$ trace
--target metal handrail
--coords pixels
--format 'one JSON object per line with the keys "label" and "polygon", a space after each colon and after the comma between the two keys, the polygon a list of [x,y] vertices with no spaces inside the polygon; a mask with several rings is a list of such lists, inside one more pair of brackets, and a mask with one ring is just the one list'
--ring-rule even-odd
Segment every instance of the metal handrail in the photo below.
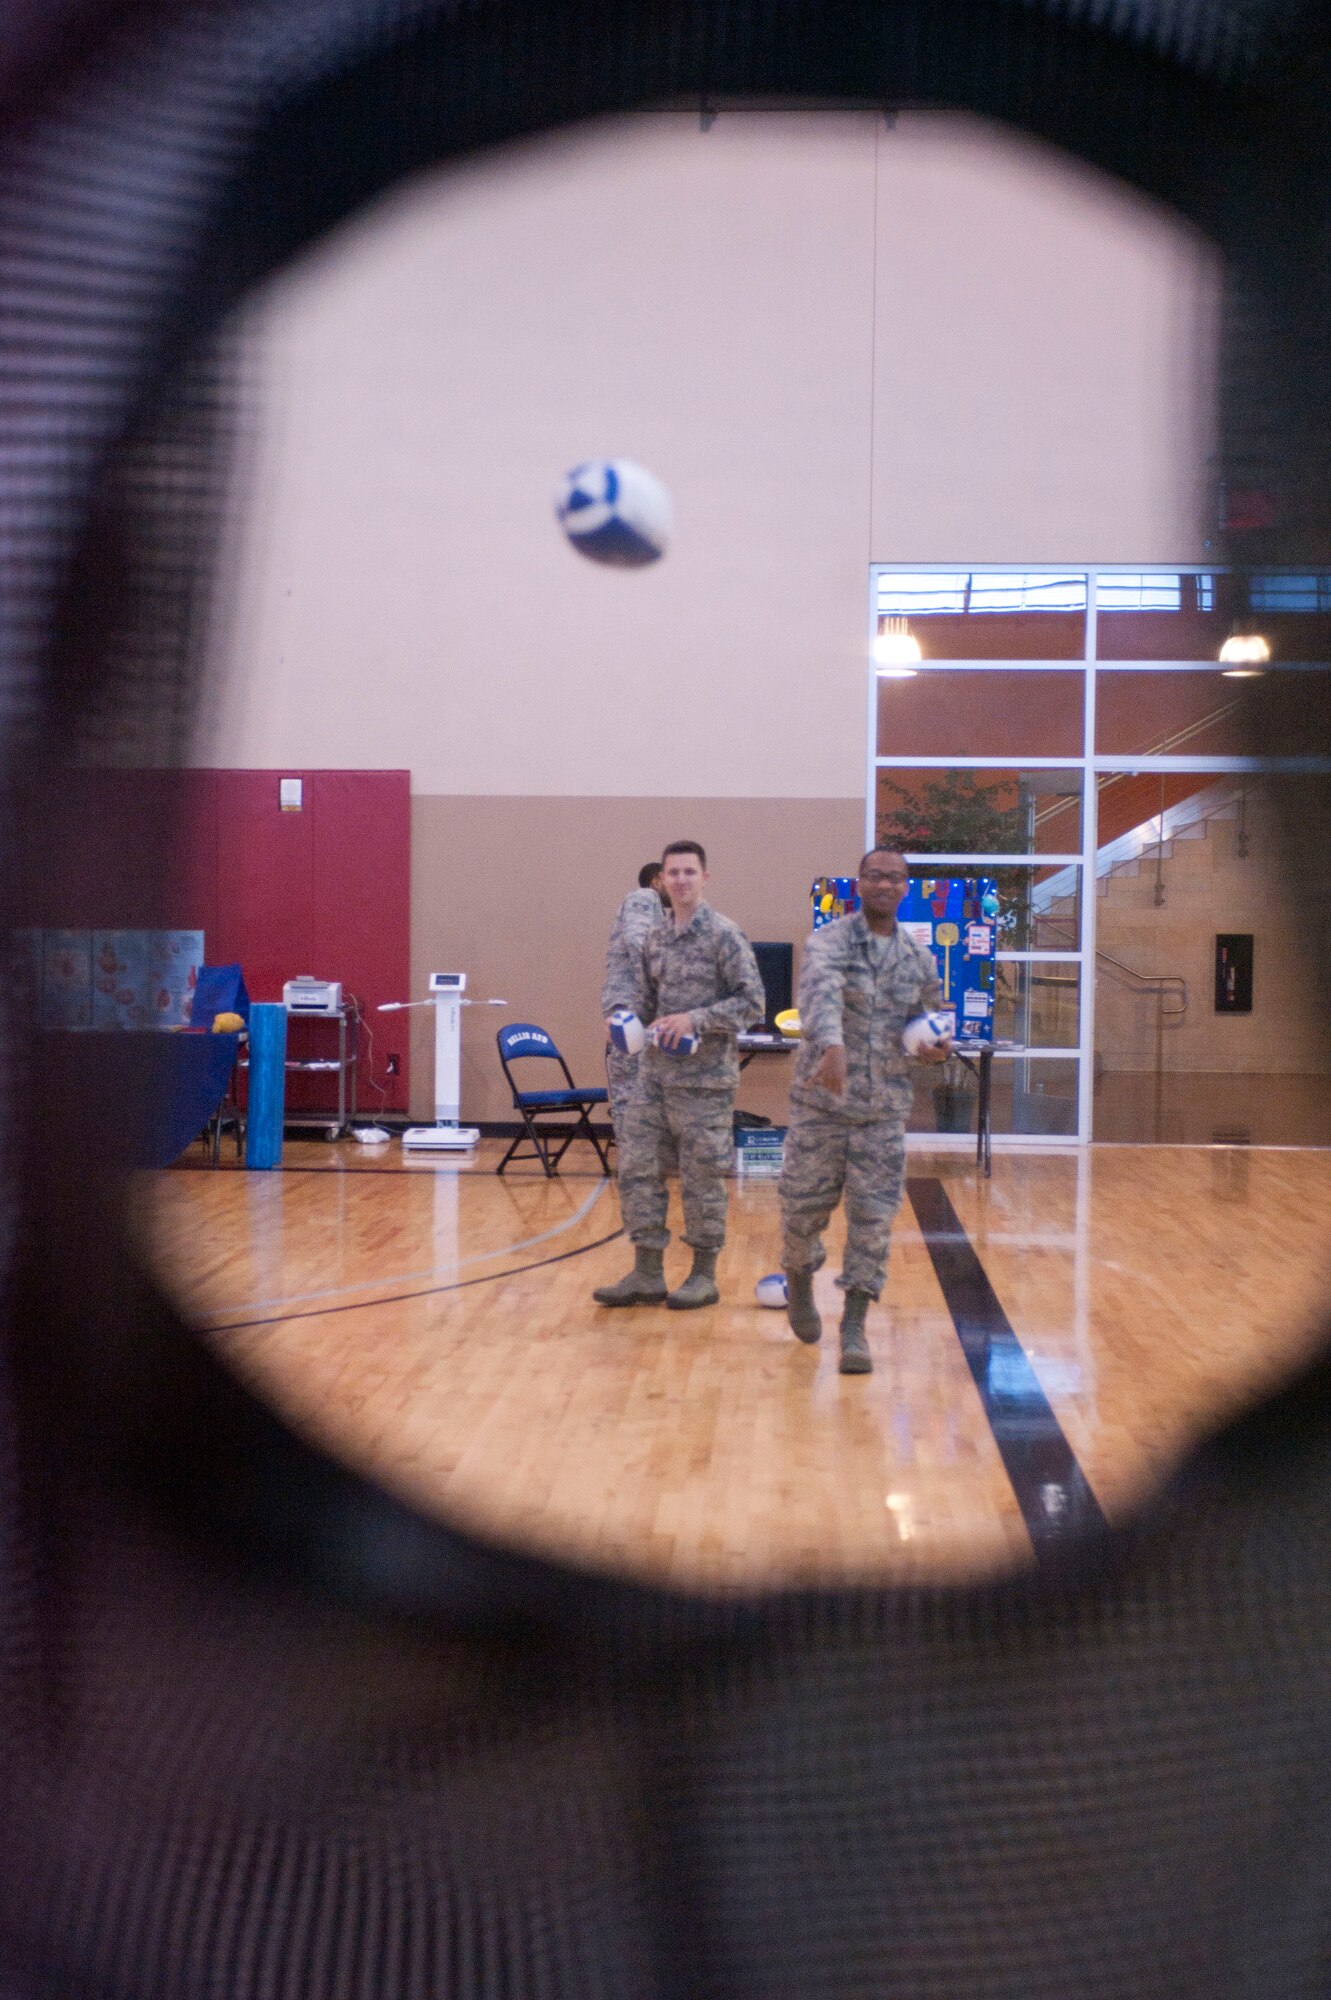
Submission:
{"label": "metal handrail", "polygon": [[[1097,948],[1095,955],[1097,960],[1105,963],[1134,981],[1141,987],[1155,990],[1161,1002],[1161,1010],[1167,1018],[1181,1018],[1186,1014],[1190,998],[1188,984],[1182,975],[1145,973],[1120,961],[1111,954]],[[1163,1004],[1167,989],[1173,988],[1181,995],[1181,1006],[1165,1010]]]}
{"label": "metal handrail", "polygon": [[[1241,701],[1236,699],[1221,706],[1181,728],[1155,745],[1134,754],[1147,758],[1179,752],[1181,747],[1216,724],[1228,719],[1242,707]],[[1042,808],[1037,808],[1034,816],[1036,825],[1041,826],[1079,802],[1075,794],[1058,795],[1054,802]],[[1097,794],[1129,777],[1140,774],[1127,772],[1097,773]]]}
{"label": "metal handrail", "polygon": [[[1178,730],[1155,745],[1134,754],[1149,757],[1173,753],[1218,722],[1226,720],[1242,708],[1242,700],[1236,699],[1222,705]],[[1132,775],[1132,773],[1108,773],[1100,775],[1109,782]]]}
{"label": "metal handrail", "polygon": [[[1154,1137],[1157,1142],[1163,1138],[1163,1093],[1165,1024],[1167,1020],[1180,1021],[1186,1014],[1189,1002],[1188,983],[1181,975],[1144,973],[1097,948],[1095,957],[1135,984],[1138,991],[1154,995],[1156,1006],[1154,1084]],[[1164,1001],[1171,991],[1181,996],[1181,1004],[1167,1009]]]}

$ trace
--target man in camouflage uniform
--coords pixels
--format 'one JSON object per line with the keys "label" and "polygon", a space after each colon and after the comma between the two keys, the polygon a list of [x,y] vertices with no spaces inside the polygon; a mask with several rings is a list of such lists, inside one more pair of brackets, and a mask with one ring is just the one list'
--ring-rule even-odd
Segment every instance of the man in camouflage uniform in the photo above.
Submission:
{"label": "man in camouflage uniform", "polygon": [[[638,887],[624,899],[615,918],[608,943],[605,977],[601,998],[602,1011],[609,1031],[609,1015],[620,1002],[612,996],[637,988],[640,949],[648,932],[666,918],[667,908],[660,892],[662,865],[659,860],[645,864],[638,874]],[[611,1116],[617,1147],[622,1147],[621,1120],[636,1078],[640,1057],[610,1045],[605,1050]]]}
{"label": "man in camouflage uniform", "polygon": [[[634,1008],[652,1032],[622,1122],[619,1179],[620,1208],[635,1251],[635,1269],[617,1284],[596,1289],[595,1300],[609,1307],[661,1303],[680,1310],[716,1304],[715,1262],[724,1242],[728,1196],[725,1179],[733,1157],[733,1104],[739,1076],[736,1034],[764,1017],[765,994],[753,952],[738,928],[703,901],[707,857],[697,842],[681,842],[666,848],[661,866],[673,917],[648,933],[640,949],[636,984],[608,982],[604,999]],[[678,1166],[687,1241],[694,1253],[690,1275],[675,1291],[667,1293],[662,1256],[667,1243],[667,1175]],[[683,1036],[700,1037],[695,1054],[679,1052]]]}
{"label": "man in camouflage uniform", "polygon": [[[841,1331],[841,1373],[867,1373],[873,1368],[864,1325],[868,1303],[878,1298],[884,1280],[891,1230],[904,1191],[905,1131],[914,1090],[901,1033],[909,1020],[939,1006],[940,987],[933,955],[899,930],[895,913],[909,886],[904,858],[894,851],[875,849],[862,859],[859,880],[861,911],[817,929],[804,950],[798,995],[801,1030],[780,1188],[789,1323],[799,1340],[817,1343],[822,1327],[813,1297],[813,1275],[825,1260],[821,1234],[844,1194],[847,1228],[844,1268],[838,1282],[845,1294]],[[944,1061],[950,1041],[927,1059]]]}

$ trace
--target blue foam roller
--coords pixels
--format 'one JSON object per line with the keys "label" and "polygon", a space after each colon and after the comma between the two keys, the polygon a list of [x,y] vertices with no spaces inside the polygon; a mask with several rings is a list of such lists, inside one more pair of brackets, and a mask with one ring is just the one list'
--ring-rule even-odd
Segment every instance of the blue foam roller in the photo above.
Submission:
{"label": "blue foam roller", "polygon": [[253,1169],[275,1168],[281,1163],[283,1138],[287,1013],[283,1005],[272,1003],[253,1003],[250,1009],[248,1095],[246,1121],[246,1167]]}

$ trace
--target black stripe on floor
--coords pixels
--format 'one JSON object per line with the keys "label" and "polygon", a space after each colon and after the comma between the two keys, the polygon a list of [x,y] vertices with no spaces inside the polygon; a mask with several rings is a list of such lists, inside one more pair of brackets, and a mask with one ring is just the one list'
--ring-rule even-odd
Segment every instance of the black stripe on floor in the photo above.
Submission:
{"label": "black stripe on floor", "polygon": [[924,1177],[908,1180],[906,1189],[971,1373],[1037,1554],[1068,1536],[1106,1526],[1101,1509],[940,1180]]}
{"label": "black stripe on floor", "polygon": [[290,1323],[294,1320],[325,1317],[436,1296],[493,1283],[580,1257],[619,1239],[625,1232],[620,1228],[599,1239],[527,1264],[459,1281],[452,1281],[403,1293],[279,1313],[259,1318],[214,1323],[202,1321],[202,1331],[209,1335]]}

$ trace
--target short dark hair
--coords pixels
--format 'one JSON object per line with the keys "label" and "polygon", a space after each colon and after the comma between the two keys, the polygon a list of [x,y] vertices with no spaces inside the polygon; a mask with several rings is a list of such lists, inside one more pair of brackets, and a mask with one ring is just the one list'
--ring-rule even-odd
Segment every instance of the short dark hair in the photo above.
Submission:
{"label": "short dark hair", "polygon": [[690,840],[682,840],[669,843],[663,851],[661,866],[671,854],[687,853],[696,856],[704,873],[707,868],[707,859],[705,850],[700,843]]}
{"label": "short dark hair", "polygon": [[872,855],[879,854],[891,855],[904,861],[906,858],[904,854],[899,848],[886,844],[879,844],[862,854],[858,869],[862,872],[865,864]]}
{"label": "short dark hair", "polygon": [[638,872],[638,887],[643,888],[649,888],[661,872],[662,864],[660,860],[653,860],[643,865]]}

